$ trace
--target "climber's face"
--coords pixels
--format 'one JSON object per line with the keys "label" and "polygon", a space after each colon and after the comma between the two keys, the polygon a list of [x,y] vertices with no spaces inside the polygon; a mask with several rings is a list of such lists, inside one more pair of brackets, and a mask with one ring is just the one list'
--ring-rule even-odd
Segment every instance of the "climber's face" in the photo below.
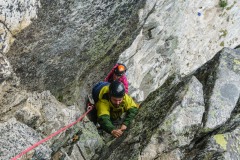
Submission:
{"label": "climber's face", "polygon": [[117,80],[123,75],[116,75],[114,72],[113,76],[113,80]]}
{"label": "climber's face", "polygon": [[120,107],[119,106],[123,100],[123,98],[121,98],[111,97],[110,99],[112,104],[116,107]]}

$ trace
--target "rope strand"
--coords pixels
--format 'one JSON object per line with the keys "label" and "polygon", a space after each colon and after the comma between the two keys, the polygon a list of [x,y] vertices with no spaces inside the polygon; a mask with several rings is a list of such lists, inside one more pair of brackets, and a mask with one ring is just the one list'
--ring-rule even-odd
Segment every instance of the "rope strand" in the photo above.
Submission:
{"label": "rope strand", "polygon": [[41,144],[47,141],[53,137],[64,131],[74,125],[79,122],[93,109],[93,105],[88,105],[87,111],[74,122],[71,123],[64,127],[53,133],[47,137],[37,142],[20,153],[11,159],[12,160],[16,160],[22,156],[35,148]]}

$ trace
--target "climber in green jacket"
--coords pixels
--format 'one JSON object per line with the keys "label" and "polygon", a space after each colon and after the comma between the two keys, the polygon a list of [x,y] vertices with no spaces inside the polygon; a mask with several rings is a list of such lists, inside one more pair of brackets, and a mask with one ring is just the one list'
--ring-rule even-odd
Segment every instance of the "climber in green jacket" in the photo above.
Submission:
{"label": "climber in green jacket", "polygon": [[[98,84],[95,88],[99,88],[94,90],[94,87],[92,93],[97,111],[98,122],[103,130],[104,130],[108,133],[112,134],[115,138],[120,137],[127,128],[132,120],[135,116],[138,110],[138,107],[130,96],[125,93],[125,88],[123,84],[121,82],[117,81],[113,81],[112,83],[102,82]],[[126,114],[123,119],[123,113],[127,113]],[[114,125],[116,122],[121,124],[118,124]],[[119,125],[119,127],[116,126]],[[100,91],[95,91],[98,90]]]}

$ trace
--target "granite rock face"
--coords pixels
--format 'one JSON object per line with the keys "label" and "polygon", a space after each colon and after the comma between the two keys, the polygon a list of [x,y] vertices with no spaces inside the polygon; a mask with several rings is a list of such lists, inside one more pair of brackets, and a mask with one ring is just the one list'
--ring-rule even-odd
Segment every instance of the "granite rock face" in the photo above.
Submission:
{"label": "granite rock face", "polygon": [[28,26],[30,25],[33,19],[37,18],[37,10],[40,6],[39,1],[37,0],[23,0],[25,1],[19,0],[10,1],[6,0],[2,0],[0,3],[1,8],[0,15],[0,53],[4,53],[8,52],[10,48],[12,43],[14,42],[16,34],[20,32]]}
{"label": "granite rock face", "polygon": [[55,0],[51,1],[45,0],[39,1],[41,7],[37,11],[37,19],[33,20],[30,26],[20,33],[16,35],[16,39],[8,52],[5,53],[11,62],[17,75],[21,78],[21,83],[26,89],[33,90],[49,90],[60,100],[72,104],[81,97],[82,99],[86,95],[85,90],[89,91],[89,86],[103,78],[104,74],[109,71],[111,66],[117,61],[118,56],[125,48],[129,46],[132,41],[139,32],[141,26],[139,26],[138,10],[144,6],[146,0],[134,1],[125,0],[117,2],[115,1],[103,1],[97,0],[86,1],[82,0],[74,1],[76,0],[61,1]]}
{"label": "granite rock face", "polygon": [[4,55],[0,54],[0,81],[1,83],[7,79],[10,78],[12,73],[13,73],[12,68],[8,60]]}
{"label": "granite rock face", "polygon": [[240,1],[228,0],[226,4],[222,4],[217,0],[209,2],[191,1],[166,1],[146,0],[96,1],[72,0],[61,1],[53,0],[16,0],[12,1],[2,0],[0,4],[0,133],[1,140],[0,153],[0,159],[9,159],[34,143],[76,120],[79,116],[85,112],[86,103],[85,99],[93,84],[103,79],[117,61],[126,63],[130,95],[134,97],[136,101],[141,102],[139,112],[132,124],[122,137],[109,142],[105,142],[92,122],[87,118],[45,143],[34,151],[30,152],[26,158],[41,159],[127,159],[172,159],[176,160],[203,159],[239,159],[239,126],[240,122],[239,107],[240,82],[239,69],[240,49],[234,47],[239,46]]}
{"label": "granite rock face", "polygon": [[[0,156],[1,159],[9,159],[15,156],[16,154],[21,152],[28,147],[42,139],[40,134],[31,128],[13,119],[8,120],[10,121],[0,124],[0,135],[1,139]],[[25,158],[33,158],[37,159],[39,158],[50,159],[52,151],[51,150],[46,144],[39,146],[35,151],[33,150],[27,155],[28,156],[24,155]]]}
{"label": "granite rock face", "polygon": [[[238,159],[240,154],[239,149],[239,140],[238,136],[240,120],[239,107],[239,88],[237,87],[239,79],[239,49],[234,50],[226,48],[193,73],[183,78],[176,76],[172,76],[158,89],[149,95],[142,104],[134,123],[126,134],[118,140],[115,140],[110,146],[108,150],[103,151],[101,159],[140,159],[144,160],[153,159],[182,159],[186,160],[191,159],[204,159],[208,160],[213,159]],[[230,86],[235,86],[236,90],[230,93],[225,91],[230,91],[226,87],[226,82]],[[225,73],[225,79],[222,73]]]}
{"label": "granite rock face", "polygon": [[[233,50],[226,48],[220,55],[215,56],[213,60],[212,69],[206,63],[203,67],[206,71],[205,66],[210,74],[204,80],[206,83],[206,88],[208,100],[206,101],[206,105],[208,109],[208,113],[206,116],[205,129],[208,130],[214,129],[220,126],[226,122],[230,118],[232,113],[236,106],[239,99],[240,91],[240,74],[239,69],[240,65],[239,61],[240,57],[240,52],[237,50]],[[203,74],[202,70],[200,68],[198,73]],[[199,76],[200,80],[202,78]],[[215,65],[214,61],[215,59]]]}
{"label": "granite rock face", "polygon": [[[1,115],[0,122],[1,142],[0,159],[10,159],[35,143],[77,120],[82,113],[76,106],[67,106],[59,102],[48,90],[41,93],[34,92],[30,93],[24,90],[21,90],[17,87],[12,86],[11,83],[4,81],[1,85],[3,86],[1,92]],[[99,150],[104,145],[103,141],[92,122],[87,119],[89,118],[84,118],[83,120],[60,134],[55,136],[41,146],[36,148],[35,151],[31,151],[27,154],[28,158],[43,159],[51,159],[52,155],[60,154],[62,155],[58,158],[65,157],[64,153],[71,153],[71,146],[75,144],[77,140],[81,142],[79,145],[81,149],[76,152],[84,157],[90,158],[95,154],[95,150]],[[75,141],[74,137],[78,137]],[[74,151],[73,156],[76,154]],[[66,152],[61,152],[62,150]]]}
{"label": "granite rock face", "polygon": [[215,55],[219,51],[224,47],[235,48],[240,42],[240,30],[239,26],[240,22],[240,14],[239,10],[240,2],[233,0],[228,0],[225,7],[221,6],[219,0],[208,1],[204,2],[200,1],[164,1],[148,0],[145,6],[140,12],[139,17],[140,19],[147,13],[151,12],[143,26],[141,31],[130,47],[121,54],[119,61],[127,64],[130,86],[130,94],[140,101],[143,101],[147,96],[150,93],[163,84],[166,79],[173,74],[177,74],[183,77],[194,71]]}

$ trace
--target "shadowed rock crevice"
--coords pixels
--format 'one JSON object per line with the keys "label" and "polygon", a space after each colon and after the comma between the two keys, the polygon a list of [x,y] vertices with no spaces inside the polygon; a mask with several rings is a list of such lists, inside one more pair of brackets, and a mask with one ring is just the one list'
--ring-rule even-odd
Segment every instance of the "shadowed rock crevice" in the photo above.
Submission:
{"label": "shadowed rock crevice", "polygon": [[[189,148],[185,150],[185,155],[184,159],[227,159],[239,159],[239,153],[234,149],[239,147],[239,143],[236,139],[236,134],[239,134],[239,124],[240,120],[239,109],[239,93],[235,96],[234,90],[230,93],[224,92],[223,96],[226,97],[225,93],[228,93],[226,101],[228,100],[232,101],[236,101],[232,110],[230,105],[224,106],[224,108],[230,109],[230,112],[223,112],[218,113],[218,119],[225,114],[227,114],[223,117],[229,117],[225,122],[217,126],[213,129],[204,129],[205,133],[199,132],[198,134],[192,142]],[[214,69],[216,73],[215,75],[216,77],[214,82],[215,88],[212,92],[210,97],[217,93],[216,86],[218,87],[219,81],[223,75],[224,79],[227,79],[228,86],[231,84],[235,85],[239,83],[240,78],[234,74],[239,75],[238,67],[235,66],[240,64],[236,63],[239,58],[239,54],[237,50],[233,50],[226,48],[216,55],[219,58],[214,62],[215,58],[209,62],[216,63],[220,64]],[[214,123],[214,119],[210,120],[208,119],[209,123]],[[200,68],[197,72],[199,75],[199,70],[203,70]],[[228,70],[230,74],[227,74],[226,70]],[[211,103],[209,107],[213,107]],[[221,103],[219,100],[219,107]],[[212,83],[211,79],[208,80]],[[224,72],[225,74],[220,74]],[[224,80],[223,81],[223,85],[224,84]],[[220,86],[226,86],[222,85]]]}
{"label": "shadowed rock crevice", "polygon": [[[110,149],[104,150],[102,156],[101,154],[102,159],[111,159],[120,156],[120,153],[126,153],[123,155],[121,155],[121,159],[129,159],[127,158],[133,159],[139,156],[143,150],[151,141],[152,135],[159,134],[158,141],[159,143],[163,142],[164,138],[165,138],[164,134],[164,130],[159,131],[159,127],[174,109],[180,104],[184,94],[187,91],[183,89],[187,86],[184,86],[190,81],[190,77],[186,78],[180,83],[176,83],[174,75],[172,76],[157,90],[149,95],[148,97],[141,105],[139,112],[136,117],[134,125],[133,124],[129,131],[130,136],[128,135],[124,140],[122,139],[122,143],[117,142],[119,141],[114,141]],[[108,154],[113,152],[113,154],[111,155]]]}
{"label": "shadowed rock crevice", "polygon": [[216,54],[211,60],[206,63],[196,71],[194,75],[203,85],[204,98],[205,106],[205,112],[203,118],[203,123],[205,124],[207,120],[207,116],[209,108],[209,100],[211,95],[213,91],[214,85],[217,78],[216,75],[216,70],[219,65],[219,62],[220,54]]}
{"label": "shadowed rock crevice", "polygon": [[[180,160],[240,159],[239,152],[240,119],[239,110],[240,80],[239,19],[239,1],[229,0],[229,5],[221,9],[217,1],[193,1],[121,0],[117,1],[83,0],[68,0],[62,1],[52,0],[2,0],[0,5],[4,15],[0,19],[4,24],[0,24],[0,48],[3,53],[0,57],[0,140],[0,159],[10,159],[32,144],[44,138],[77,119],[84,111],[86,94],[90,93],[93,84],[103,79],[117,61],[126,64],[130,95],[142,102],[138,114],[129,128],[120,138],[109,141],[99,135],[97,130],[93,123],[87,118],[27,154],[29,159],[65,159],[69,160],[80,159],[121,159],[125,160],[134,159],[143,160],[147,159]],[[216,53],[224,47],[230,47]]]}
{"label": "shadowed rock crevice", "polygon": [[[239,155],[237,149],[240,144],[237,140],[237,136],[240,132],[239,125],[239,94],[229,94],[226,96],[222,89],[229,91],[225,84],[231,89],[234,86],[239,87],[239,63],[237,63],[239,56],[236,50],[225,48],[212,59],[191,75],[181,79],[174,76],[170,77],[162,86],[148,96],[142,104],[133,124],[127,134],[121,137],[121,143],[117,140],[112,142],[110,149],[103,149],[101,156],[105,159],[164,159],[169,158],[183,160],[192,159],[238,159]],[[208,115],[205,118],[209,128],[204,126],[203,115],[204,113]],[[214,108],[218,108],[219,111],[212,112]],[[210,109],[206,110],[206,101]],[[219,100],[219,105],[216,104],[214,100]],[[220,120],[219,117],[229,117]],[[222,123],[216,123],[216,118]],[[225,104],[224,108],[220,107]],[[216,96],[216,94],[224,98]],[[226,82],[226,77],[228,77]]]}
{"label": "shadowed rock crevice", "polygon": [[[16,40],[7,55],[17,74],[21,79],[21,83],[24,88],[33,91],[49,90],[62,101],[72,103],[78,99],[80,94],[86,95],[86,93],[78,93],[82,90],[88,89],[89,86],[103,78],[103,75],[106,74],[117,60],[118,55],[130,45],[140,30],[138,15],[138,10],[144,6],[146,0],[136,1],[122,1],[118,3],[111,1],[102,2],[100,1],[92,1],[92,3],[81,1],[68,1],[64,2],[54,1],[49,1],[41,0],[41,7],[38,11],[38,19],[34,20],[31,25],[22,32],[16,36]],[[99,76],[92,78],[88,78],[91,73]],[[91,72],[95,67],[98,71],[94,73]],[[99,75],[99,69],[104,74]],[[88,83],[86,86],[81,83]]]}

